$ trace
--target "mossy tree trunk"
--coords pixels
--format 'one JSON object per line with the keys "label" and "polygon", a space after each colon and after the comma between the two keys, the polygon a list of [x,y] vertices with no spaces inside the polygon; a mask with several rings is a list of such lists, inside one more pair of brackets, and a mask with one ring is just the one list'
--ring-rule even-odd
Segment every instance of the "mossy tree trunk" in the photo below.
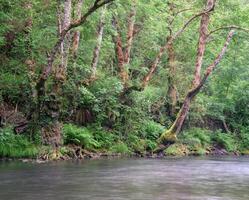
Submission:
{"label": "mossy tree trunk", "polygon": [[199,33],[199,39],[197,53],[195,69],[194,78],[192,82],[192,88],[187,94],[185,98],[182,106],[174,122],[171,127],[162,134],[159,140],[160,144],[161,143],[175,142],[177,138],[178,133],[181,131],[182,127],[190,108],[190,105],[195,96],[199,93],[207,79],[212,72],[219,63],[221,60],[226,51],[229,44],[233,36],[234,32],[233,30],[229,32],[225,43],[220,53],[216,58],[212,64],[208,67],[202,79],[201,78],[201,69],[206,45],[206,41],[208,36],[208,27],[210,15],[210,11],[214,9],[215,4],[215,0],[207,0],[207,4],[206,9],[208,12],[203,14],[201,21]]}
{"label": "mossy tree trunk", "polygon": [[189,91],[186,96],[184,100],[184,102],[178,114],[176,119],[171,127],[162,134],[159,140],[160,143],[176,142],[177,136],[181,130],[184,122],[189,111],[190,107],[190,105],[195,96],[199,93],[206,81],[215,68],[220,62],[225,53],[230,42],[234,34],[234,30],[231,30],[228,34],[226,41],[221,51],[216,58],[212,64],[207,68],[205,73],[199,84]]}
{"label": "mossy tree trunk", "polygon": [[174,117],[176,113],[177,99],[177,98],[176,79],[176,64],[175,53],[172,39],[170,36],[168,39],[167,51],[168,57],[168,65],[169,69],[168,80],[168,90],[167,94],[169,102],[169,113],[170,117]]}

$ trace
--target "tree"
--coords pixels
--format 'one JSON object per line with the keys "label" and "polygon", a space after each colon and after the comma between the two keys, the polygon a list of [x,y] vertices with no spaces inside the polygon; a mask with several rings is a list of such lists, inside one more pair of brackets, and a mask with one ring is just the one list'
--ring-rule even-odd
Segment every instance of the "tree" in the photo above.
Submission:
{"label": "tree", "polygon": [[[44,113],[44,108],[42,102],[42,98],[44,97],[45,93],[45,84],[47,80],[51,73],[52,67],[58,53],[66,37],[67,37],[70,30],[84,24],[90,15],[97,11],[97,9],[103,6],[108,3],[112,2],[114,0],[106,0],[102,1],[100,0],[96,0],[93,4],[83,16],[79,19],[69,23],[67,19],[67,23],[61,32],[57,41],[49,54],[48,52],[47,64],[44,68],[38,81],[36,85],[36,88],[38,92],[38,112],[39,114],[42,110]],[[56,147],[60,144],[61,130],[60,123],[59,125],[58,119],[58,115],[54,116],[51,116],[54,118],[54,122],[51,123],[53,124],[45,124],[42,129],[43,134],[46,141],[46,143],[48,143],[52,144]],[[53,112],[53,108],[57,113],[58,107],[58,103],[55,101],[57,101],[54,96],[52,101],[49,106],[48,104],[46,107]],[[64,18],[68,19],[68,16]]]}
{"label": "tree", "polygon": [[207,0],[206,11],[202,16],[200,25],[199,34],[199,39],[197,52],[195,69],[194,78],[192,83],[192,87],[187,94],[185,98],[182,106],[178,114],[176,119],[170,129],[163,133],[160,138],[160,142],[164,143],[177,141],[176,140],[177,136],[180,131],[181,131],[183,123],[189,111],[190,107],[190,105],[195,96],[199,93],[206,81],[209,76],[213,71],[217,65],[218,65],[226,51],[229,44],[234,34],[234,30],[230,31],[227,38],[225,43],[221,51],[214,61],[207,69],[202,79],[201,78],[201,70],[203,63],[203,59],[208,36],[208,28],[210,17],[210,12],[214,10],[215,4],[215,0]]}

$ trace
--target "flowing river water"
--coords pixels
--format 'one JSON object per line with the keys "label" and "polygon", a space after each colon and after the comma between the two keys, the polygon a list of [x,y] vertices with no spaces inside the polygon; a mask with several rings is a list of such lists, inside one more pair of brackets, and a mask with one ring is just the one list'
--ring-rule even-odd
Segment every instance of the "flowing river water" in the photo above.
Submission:
{"label": "flowing river water", "polygon": [[74,161],[56,162],[37,164],[17,162],[0,162],[0,200],[193,200],[249,200],[249,157],[224,157],[222,158],[178,158],[158,159],[125,159],[103,160]]}

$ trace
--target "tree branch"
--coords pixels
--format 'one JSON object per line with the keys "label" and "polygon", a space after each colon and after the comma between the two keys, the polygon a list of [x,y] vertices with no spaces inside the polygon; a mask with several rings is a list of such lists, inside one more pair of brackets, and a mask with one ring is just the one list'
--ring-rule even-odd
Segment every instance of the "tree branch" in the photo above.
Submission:
{"label": "tree branch", "polygon": [[244,28],[239,26],[234,25],[230,25],[228,26],[223,26],[213,30],[208,33],[207,37],[210,37],[210,35],[217,32],[221,30],[234,29],[240,30],[245,32],[249,33],[249,29]]}
{"label": "tree branch", "polygon": [[185,23],[181,29],[179,29],[173,37],[173,41],[174,40],[182,34],[180,33],[183,33],[186,28],[197,18],[203,15],[204,14],[211,12],[214,8],[214,6],[212,7],[207,10],[201,11],[203,12],[198,13],[193,16],[187,21]]}
{"label": "tree branch", "polygon": [[58,52],[59,48],[65,37],[70,30],[83,24],[86,22],[87,18],[99,8],[106,4],[115,1],[113,0],[105,0],[99,4],[100,0],[96,0],[92,7],[90,7],[88,11],[78,20],[74,21],[73,23],[69,23],[71,24],[63,30],[62,31],[59,38],[54,46],[54,47],[50,53],[50,55],[48,59],[48,63],[46,68],[43,71],[41,78],[42,79],[46,80],[48,77],[51,71],[53,63]]}
{"label": "tree branch", "polygon": [[88,10],[80,19],[73,22],[67,27],[63,30],[62,30],[60,35],[56,43],[50,53],[47,61],[47,65],[43,70],[40,78],[36,86],[38,92],[38,96],[39,96],[43,95],[45,91],[44,87],[45,83],[49,76],[51,72],[54,61],[62,43],[66,36],[68,32],[72,29],[81,25],[85,23],[89,16],[95,12],[96,10],[104,5],[114,1],[115,0],[102,0],[104,1],[99,0],[95,0],[95,1],[92,7],[91,6]]}
{"label": "tree branch", "polygon": [[201,81],[199,85],[200,85],[201,88],[209,76],[215,68],[220,62],[224,55],[227,50],[229,43],[230,45],[231,40],[234,35],[235,31],[233,30],[231,30],[228,34],[226,41],[221,51],[217,56],[213,63],[210,65],[209,66],[206,70],[205,74]]}

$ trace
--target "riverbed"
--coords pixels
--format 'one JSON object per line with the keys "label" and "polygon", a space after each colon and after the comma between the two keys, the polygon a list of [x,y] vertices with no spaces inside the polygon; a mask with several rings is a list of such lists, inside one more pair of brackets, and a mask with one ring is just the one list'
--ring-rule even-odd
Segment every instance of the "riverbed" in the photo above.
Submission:
{"label": "riverbed", "polygon": [[52,162],[40,164],[32,163],[24,163],[15,161],[7,162],[0,162],[0,200],[179,200],[249,200],[249,157],[208,157],[200,158],[190,157],[187,158],[147,159],[112,159],[73,161],[68,161]]}

